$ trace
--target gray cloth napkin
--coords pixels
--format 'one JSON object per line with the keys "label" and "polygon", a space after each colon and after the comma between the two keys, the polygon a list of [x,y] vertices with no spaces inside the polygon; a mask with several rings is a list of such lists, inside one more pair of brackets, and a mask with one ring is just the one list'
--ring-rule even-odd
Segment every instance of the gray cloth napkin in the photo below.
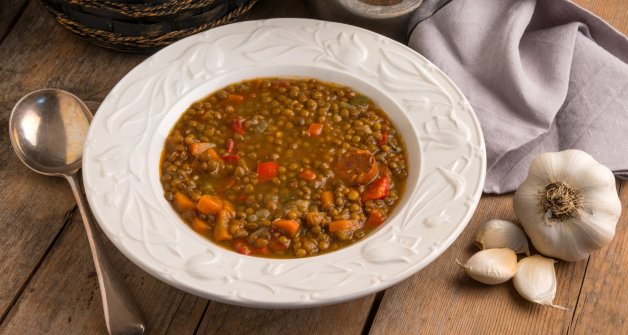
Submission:
{"label": "gray cloth napkin", "polygon": [[484,192],[501,193],[515,190],[525,177],[531,160],[539,153],[573,148],[583,150],[614,171],[617,177],[628,179],[628,39],[598,17],[570,2],[563,0],[454,0],[443,6],[446,0],[426,0],[422,8],[417,11],[410,25],[411,32],[409,45],[441,68],[460,88],[468,98],[481,124],[486,143],[488,164]]}

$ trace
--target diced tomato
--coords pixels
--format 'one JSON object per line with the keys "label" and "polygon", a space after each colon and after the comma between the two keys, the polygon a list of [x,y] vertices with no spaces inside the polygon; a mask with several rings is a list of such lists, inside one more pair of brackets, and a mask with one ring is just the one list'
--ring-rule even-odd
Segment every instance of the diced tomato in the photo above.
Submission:
{"label": "diced tomato", "polygon": [[381,146],[387,144],[388,140],[388,133],[387,131],[383,131],[381,136],[377,144]]}
{"label": "diced tomato", "polygon": [[308,130],[310,136],[312,137],[319,136],[322,132],[324,125],[320,123],[313,123],[309,125]]}
{"label": "diced tomato", "polygon": [[244,118],[240,117],[235,117],[231,122],[231,130],[241,135],[245,134],[244,133],[244,128],[243,123],[245,120]]}
{"label": "diced tomato", "polygon": [[238,253],[246,255],[250,255],[252,252],[251,247],[249,246],[247,241],[243,239],[238,239],[233,242],[234,249],[238,252]]}
{"label": "diced tomato", "polygon": [[259,181],[265,181],[273,179],[277,174],[278,169],[279,165],[277,162],[273,161],[268,161],[270,162],[266,162],[258,163],[257,168],[257,176]]}
{"label": "diced tomato", "polygon": [[230,103],[234,104],[238,106],[242,104],[244,102],[245,98],[244,96],[237,94],[229,94],[227,98],[227,102]]}
{"label": "diced tomato", "polygon": [[388,176],[383,176],[369,184],[366,189],[362,196],[362,200],[365,202],[370,200],[374,200],[386,198],[388,196],[390,187],[390,180]]}
{"label": "diced tomato", "polygon": [[230,163],[234,163],[238,161],[239,159],[239,155],[235,154],[229,154],[222,156],[222,159],[226,162]]}
{"label": "diced tomato", "polygon": [[371,210],[370,214],[367,220],[366,221],[365,226],[368,228],[375,228],[382,224],[384,220],[384,216],[380,210],[372,209],[374,210]]}
{"label": "diced tomato", "polygon": [[246,201],[248,199],[249,195],[244,193],[240,193],[237,197],[237,200],[241,202]]}
{"label": "diced tomato", "polygon": [[312,170],[308,169],[304,169],[299,175],[299,177],[307,181],[311,181],[316,179],[316,175]]}
{"label": "diced tomato", "polygon": [[232,153],[234,149],[235,145],[235,143],[233,139],[227,139],[226,144],[226,152],[228,153]]}

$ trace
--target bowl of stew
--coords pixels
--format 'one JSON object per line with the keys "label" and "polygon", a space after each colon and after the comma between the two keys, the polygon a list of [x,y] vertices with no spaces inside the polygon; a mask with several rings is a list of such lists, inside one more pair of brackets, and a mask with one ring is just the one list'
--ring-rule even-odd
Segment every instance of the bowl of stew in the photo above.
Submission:
{"label": "bowl of stew", "polygon": [[240,23],[211,30],[175,43],[141,63],[116,85],[101,105],[90,128],[84,154],[83,175],[88,200],[103,231],[123,254],[152,275],[185,291],[217,301],[246,306],[280,308],[317,306],[350,300],[388,287],[417,272],[443,252],[458,236],[470,218],[481,193],[485,167],[485,156],[480,127],[467,100],[446,76],[425,59],[403,45],[371,32],[342,24],[300,19],[278,19]]}
{"label": "bowl of stew", "polygon": [[407,154],[402,135],[381,108],[368,96],[347,86],[310,78],[270,77],[245,80],[222,88],[189,106],[176,122],[165,141],[160,167],[160,179],[166,199],[181,218],[192,230],[216,244],[244,255],[275,258],[299,258],[332,252],[356,243],[385,223],[402,197],[408,175]]}

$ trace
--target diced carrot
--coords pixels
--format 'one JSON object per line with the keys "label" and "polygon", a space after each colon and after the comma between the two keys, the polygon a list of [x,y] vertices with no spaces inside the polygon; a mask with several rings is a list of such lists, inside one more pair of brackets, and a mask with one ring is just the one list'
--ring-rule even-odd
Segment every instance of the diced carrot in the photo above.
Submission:
{"label": "diced carrot", "polygon": [[200,234],[206,234],[209,230],[210,228],[206,222],[200,219],[195,217],[192,221],[192,225],[191,226],[193,230]]}
{"label": "diced carrot", "polygon": [[229,94],[227,98],[227,102],[230,103],[237,105],[239,105],[243,103],[245,99],[245,97],[241,95],[237,94]]}
{"label": "diced carrot", "polygon": [[197,209],[204,214],[210,214],[214,215],[218,214],[221,209],[223,209],[223,203],[220,197],[213,195],[203,195],[198,201],[196,205]]}
{"label": "diced carrot", "polygon": [[214,160],[219,160],[221,159],[217,152],[212,148],[211,148],[206,151],[210,158]]}
{"label": "diced carrot", "polygon": [[283,231],[290,235],[292,237],[296,236],[297,233],[300,228],[300,226],[299,222],[295,220],[283,219],[278,219],[280,220],[276,220],[272,223],[272,227]]}
{"label": "diced carrot", "polygon": [[304,169],[299,175],[299,177],[307,181],[311,181],[315,179],[316,179],[316,174],[310,169]]}
{"label": "diced carrot", "polygon": [[382,224],[384,220],[384,216],[380,210],[373,209],[370,214],[367,220],[366,221],[365,226],[372,229],[377,227]]}
{"label": "diced carrot", "polygon": [[235,210],[233,205],[230,201],[226,200],[223,200],[223,210],[227,211],[227,213],[233,217],[234,215],[235,217]]}
{"label": "diced carrot", "polygon": [[333,193],[330,191],[325,191],[321,193],[321,203],[323,208],[327,209],[333,207]]}
{"label": "diced carrot", "polygon": [[357,226],[357,221],[353,220],[337,220],[331,222],[328,227],[330,232],[334,232],[346,230],[351,231],[355,230]]}
{"label": "diced carrot", "polygon": [[180,211],[187,210],[195,210],[196,206],[192,200],[184,194],[180,192],[176,192],[174,196],[174,204],[176,208]]}
{"label": "diced carrot", "polygon": [[232,216],[228,211],[223,209],[223,210],[219,211],[218,216],[217,214],[214,230],[214,239],[217,241],[231,240],[232,236],[228,230],[228,223]]}
{"label": "diced carrot", "polygon": [[193,143],[189,144],[189,151],[191,155],[195,156],[201,154],[214,147],[215,145],[211,143],[203,142],[196,142],[198,143]]}
{"label": "diced carrot", "polygon": [[309,125],[308,130],[310,136],[313,137],[321,135],[324,125],[320,123],[313,123]]}
{"label": "diced carrot", "polygon": [[367,188],[362,196],[363,203],[370,200],[374,200],[386,198],[388,196],[390,187],[390,180],[388,176],[383,176],[369,184]]}

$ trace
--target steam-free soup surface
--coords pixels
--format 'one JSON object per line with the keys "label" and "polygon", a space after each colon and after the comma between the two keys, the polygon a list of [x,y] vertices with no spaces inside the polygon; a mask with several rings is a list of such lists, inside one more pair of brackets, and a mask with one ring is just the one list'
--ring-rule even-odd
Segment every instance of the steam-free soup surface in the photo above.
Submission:
{"label": "steam-free soup surface", "polygon": [[403,142],[398,132],[382,110],[369,98],[347,87],[311,79],[263,78],[231,84],[189,107],[174,126],[165,142],[160,169],[164,195],[185,222],[197,233],[230,250],[247,255],[278,258],[307,257],[336,250],[356,242],[384,223],[398,202],[404,188],[407,174],[407,158]]}

